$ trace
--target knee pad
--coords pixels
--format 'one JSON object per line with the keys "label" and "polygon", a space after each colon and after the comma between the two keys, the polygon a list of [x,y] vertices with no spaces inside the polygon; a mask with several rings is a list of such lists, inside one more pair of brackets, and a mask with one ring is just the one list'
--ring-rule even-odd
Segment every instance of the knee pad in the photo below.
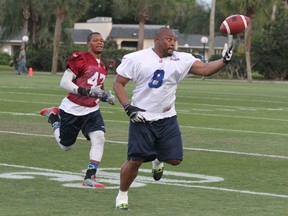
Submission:
{"label": "knee pad", "polygon": [[92,160],[96,161],[101,162],[103,153],[104,151],[104,147],[105,139],[104,134],[106,134],[102,131],[92,131],[94,132],[90,132],[89,135],[91,142],[91,147],[89,157],[90,155],[90,160]]}

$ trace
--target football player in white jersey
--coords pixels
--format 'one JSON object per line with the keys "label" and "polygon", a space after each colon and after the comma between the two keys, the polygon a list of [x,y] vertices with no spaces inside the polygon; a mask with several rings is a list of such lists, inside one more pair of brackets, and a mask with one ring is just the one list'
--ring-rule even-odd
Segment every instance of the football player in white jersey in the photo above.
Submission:
{"label": "football player in white jersey", "polygon": [[[114,82],[114,89],[115,93],[130,119],[128,143],[128,150],[127,159],[121,167],[119,192],[116,198],[116,208],[120,210],[129,210],[128,201],[128,191],[132,183],[137,176],[138,170],[143,162],[147,162],[152,161],[152,171],[154,179],[157,181],[161,179],[163,172],[163,162],[175,166],[180,164],[183,158],[183,152],[181,135],[177,120],[175,107],[176,91],[178,83],[189,73],[197,75],[206,76],[213,74],[217,72],[230,62],[232,55],[232,48],[225,43],[221,59],[207,63],[204,63],[189,53],[179,52],[174,51],[175,47],[176,37],[173,31],[169,28],[160,28],[154,38],[154,47],[128,54],[124,56],[121,63],[116,69],[117,73]],[[125,90],[125,86],[131,79],[136,85],[130,102]]]}
{"label": "football player in white jersey", "polygon": [[104,81],[108,73],[105,64],[99,59],[103,50],[104,42],[101,34],[97,32],[94,32],[88,35],[87,40],[88,52],[76,52],[72,54],[67,64],[67,68],[62,77],[60,84],[62,88],[68,91],[68,95],[62,101],[59,107],[45,108],[40,111],[41,115],[48,117],[48,122],[51,123],[54,133],[55,138],[61,149],[66,151],[71,149],[75,143],[79,132],[81,131],[86,138],[91,141],[91,147],[89,155],[90,160],[88,166],[84,180],[82,184],[85,186],[101,188],[105,187],[104,185],[96,181],[96,172],[103,155],[105,137],[104,139],[105,127],[104,122],[100,111],[99,104],[100,101],[107,102],[113,106],[115,102],[115,97],[110,93],[105,93],[104,88]]}

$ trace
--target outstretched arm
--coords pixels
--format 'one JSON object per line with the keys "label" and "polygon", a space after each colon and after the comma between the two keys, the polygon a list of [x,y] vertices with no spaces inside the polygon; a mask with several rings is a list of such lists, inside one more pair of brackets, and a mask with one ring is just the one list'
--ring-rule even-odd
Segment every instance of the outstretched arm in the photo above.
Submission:
{"label": "outstretched arm", "polygon": [[193,75],[207,76],[211,75],[217,72],[223,68],[226,64],[221,59],[207,63],[203,63],[202,61],[196,61],[192,66],[190,70],[190,73],[195,74]]}
{"label": "outstretched arm", "polygon": [[194,63],[190,69],[190,73],[197,75],[206,76],[212,75],[222,69],[225,65],[229,63],[231,59],[233,51],[232,50],[233,47],[231,46],[228,50],[228,45],[226,44],[225,43],[222,54],[222,58],[218,60],[213,61],[208,63],[204,63],[200,61],[198,61],[194,62]]}

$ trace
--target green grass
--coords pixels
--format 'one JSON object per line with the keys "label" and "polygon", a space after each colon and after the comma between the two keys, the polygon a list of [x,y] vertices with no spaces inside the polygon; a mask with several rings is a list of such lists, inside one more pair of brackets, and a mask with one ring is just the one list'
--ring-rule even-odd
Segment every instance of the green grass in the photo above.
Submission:
{"label": "green grass", "polygon": [[[69,187],[64,187],[63,184],[72,183],[80,186],[83,173],[87,165],[90,143],[80,135],[76,145],[70,152],[64,152],[59,149],[52,135],[52,129],[45,118],[38,115],[39,110],[47,106],[58,105],[67,93],[58,86],[62,74],[34,73],[32,77],[22,75],[16,77],[16,71],[11,68],[0,66],[0,159],[1,215],[62,215],[99,215],[103,216],[124,215],[144,215],[251,216],[286,216],[288,211],[288,175],[287,168],[288,156],[287,133],[288,111],[288,92],[287,83],[228,81],[192,78],[184,79],[178,88],[176,106],[178,113],[178,120],[181,128],[184,148],[184,160],[180,166],[174,167],[166,165],[163,179],[154,183],[150,174],[150,163],[144,164],[139,173],[140,178],[136,182],[141,183],[141,187],[132,187],[129,192],[130,212],[116,212],[115,207],[115,199],[118,191],[119,179],[119,170],[126,157],[127,146],[128,118],[119,103],[114,106],[102,103],[101,110],[104,117],[107,131],[104,156],[99,173],[99,179],[106,183],[107,189],[98,190]],[[109,75],[106,81],[106,89],[112,89],[113,75]],[[58,178],[67,176],[77,177],[74,181],[65,179],[61,182]],[[200,183],[207,176],[214,177],[214,181]],[[131,97],[133,85],[128,83],[128,93]],[[26,176],[26,179],[15,179],[16,176],[21,177]]]}

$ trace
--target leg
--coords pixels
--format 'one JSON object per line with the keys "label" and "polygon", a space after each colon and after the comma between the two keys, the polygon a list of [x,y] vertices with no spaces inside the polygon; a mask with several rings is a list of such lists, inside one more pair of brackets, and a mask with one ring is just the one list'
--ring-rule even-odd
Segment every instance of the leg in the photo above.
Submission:
{"label": "leg", "polygon": [[24,63],[24,71],[27,76],[28,74],[28,69],[26,65]]}
{"label": "leg", "polygon": [[59,116],[59,108],[57,107],[53,107],[51,108],[45,108],[40,111],[40,115],[46,116],[48,119],[48,123],[50,123],[54,131],[54,136],[59,146],[62,150],[67,151],[71,149],[73,144],[68,146],[65,146],[60,143],[61,142],[60,135],[60,126],[61,124]]}
{"label": "leg", "polygon": [[104,137],[104,132],[102,131],[94,131],[89,133],[89,135],[91,142],[91,146],[90,153],[89,155],[90,159],[84,180],[82,186],[87,186],[99,188],[104,188],[106,187],[102,184],[98,183],[96,180],[96,173],[100,162],[101,162],[104,149],[105,138]]}
{"label": "leg", "polygon": [[164,162],[169,164],[175,166],[180,164],[183,158],[183,154],[182,141],[181,135],[176,116],[163,120],[160,125],[163,126],[163,131],[162,129],[161,134],[157,134],[160,138],[157,143],[157,159],[155,159],[152,163],[152,170],[153,178],[157,181],[159,181],[162,177],[164,168],[163,163]]}
{"label": "leg", "polygon": [[138,174],[138,170],[142,164],[142,161],[138,161],[128,160],[126,161],[125,161],[121,168],[120,177],[120,189],[117,197],[116,198],[116,208],[120,210],[129,210],[128,203],[128,191],[135,178],[136,178]]}
{"label": "leg", "polygon": [[21,62],[18,62],[18,68],[17,75],[20,75],[22,70],[22,67]]}
{"label": "leg", "polygon": [[[162,178],[164,170],[164,163],[159,161],[157,158],[153,161],[152,162],[152,171],[153,177],[155,181],[159,181]],[[181,162],[181,160],[166,160],[168,161],[164,161],[164,162],[169,164],[173,166],[176,166],[180,164]]]}
{"label": "leg", "polygon": [[120,179],[120,190],[124,192],[127,191],[130,187],[132,183],[137,176],[138,174],[138,170],[142,164],[142,161],[138,161],[128,160],[126,161],[125,161],[121,168]]}
{"label": "leg", "polygon": [[177,166],[178,165],[183,161],[179,160],[168,160],[164,162],[167,163],[173,166]]}

